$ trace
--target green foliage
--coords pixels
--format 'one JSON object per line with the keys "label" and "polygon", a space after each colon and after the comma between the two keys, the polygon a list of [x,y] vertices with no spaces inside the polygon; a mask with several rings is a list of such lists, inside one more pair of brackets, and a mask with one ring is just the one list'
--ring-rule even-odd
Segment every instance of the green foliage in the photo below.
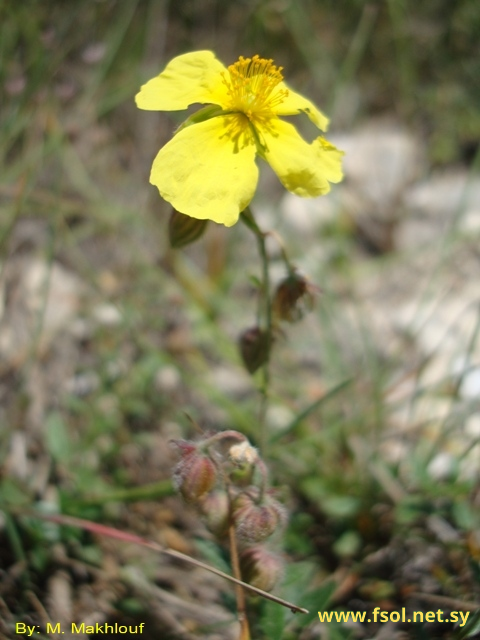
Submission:
{"label": "green foliage", "polygon": [[310,586],[316,569],[313,564],[306,562],[299,562],[287,565],[281,589],[281,596],[293,602],[301,602],[303,607],[309,610],[308,614],[296,615],[272,602],[263,602],[260,608],[259,626],[266,639],[274,638],[280,640],[289,640],[298,636],[299,632],[310,625],[314,620],[318,619],[318,611],[327,610],[329,601],[336,587],[334,581],[329,581],[314,589]]}
{"label": "green foliage", "polygon": [[476,611],[469,618],[469,619],[463,628],[457,630],[454,636],[455,640],[464,640],[469,638],[473,638],[477,637],[480,632],[480,611]]}
{"label": "green foliage", "polygon": [[57,412],[54,412],[49,415],[46,421],[45,441],[49,452],[54,460],[57,462],[69,463],[75,448],[68,433],[68,427]]}

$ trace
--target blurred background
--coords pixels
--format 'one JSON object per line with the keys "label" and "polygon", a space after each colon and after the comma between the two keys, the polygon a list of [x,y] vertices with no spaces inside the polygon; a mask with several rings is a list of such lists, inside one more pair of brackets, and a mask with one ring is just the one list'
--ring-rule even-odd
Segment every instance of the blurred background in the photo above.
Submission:
{"label": "blurred background", "polygon": [[[77,516],[137,533],[228,570],[228,559],[198,519],[172,492],[169,477],[175,458],[168,440],[197,435],[188,415],[204,429],[238,429],[257,441],[258,383],[244,370],[236,346],[237,336],[255,319],[255,279],[261,271],[253,239],[241,224],[227,230],[211,223],[201,241],[179,252],[168,248],[168,206],[148,182],[150,163],[185,115],[137,111],[133,100],[140,86],[180,53],[210,48],[225,65],[256,53],[282,66],[288,84],[313,100],[332,119],[328,138],[345,151],[345,181],[324,198],[306,201],[285,193],[269,166],[262,166],[259,190],[252,206],[262,227],[280,233],[294,262],[319,289],[315,309],[299,323],[286,329],[274,352],[266,454],[274,481],[291,515],[281,548],[286,560],[285,579],[275,592],[312,611],[301,617],[267,601],[252,601],[249,607],[254,638],[470,638],[479,637],[480,567],[480,357],[479,334],[480,138],[480,6],[477,0],[391,0],[334,2],[330,0],[185,0],[2,1],[0,7],[0,636],[15,637],[15,622],[39,625],[44,638],[46,621],[126,624],[145,624],[144,638],[236,638],[235,601],[231,587],[221,579],[128,544],[20,515],[25,508]],[[319,624],[318,609],[371,611],[376,605],[387,611],[471,610],[469,621],[462,629],[452,623]],[[274,281],[284,276],[277,245],[269,247]],[[314,135],[307,122],[297,119],[306,137]]]}

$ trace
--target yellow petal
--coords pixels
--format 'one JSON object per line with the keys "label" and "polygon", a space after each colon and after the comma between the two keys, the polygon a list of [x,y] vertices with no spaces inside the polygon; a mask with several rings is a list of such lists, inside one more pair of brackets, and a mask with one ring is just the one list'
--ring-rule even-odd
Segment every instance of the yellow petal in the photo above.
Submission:
{"label": "yellow petal", "polygon": [[199,219],[209,219],[215,222],[230,226],[237,222],[239,215],[251,201],[255,192],[258,178],[258,169],[255,163],[256,146],[246,118],[241,113],[225,116],[218,116],[207,121],[192,125],[178,132],[159,152],[153,164],[149,182],[157,186],[163,198],[172,204],[180,212]]}
{"label": "yellow petal", "polygon": [[302,113],[305,113],[314,124],[322,131],[326,131],[329,123],[329,119],[310,101],[301,95],[292,90],[283,82],[278,85],[278,90],[288,90],[288,94],[276,108],[275,106],[275,113],[280,116],[294,115]]}
{"label": "yellow petal", "polygon": [[324,175],[329,182],[336,183],[341,182],[343,178],[342,159],[345,154],[345,152],[338,149],[326,139],[322,137],[318,137],[312,144],[314,145],[320,162],[322,166],[322,171]]}
{"label": "yellow petal", "polygon": [[163,72],[143,85],[135,98],[138,108],[146,110],[163,110],[167,111],[182,110],[195,103],[209,103],[223,105],[227,97],[226,88],[222,81],[222,73],[226,72],[225,67],[215,57],[214,53],[210,51],[199,51],[181,55],[170,61]]}
{"label": "yellow petal", "polygon": [[312,197],[325,194],[330,190],[329,182],[339,182],[343,177],[341,165],[342,152],[321,137],[309,144],[300,136],[294,126],[277,118],[268,122],[268,126],[260,130],[262,141],[265,145],[262,154],[277,174],[283,185],[291,192],[304,197]]}

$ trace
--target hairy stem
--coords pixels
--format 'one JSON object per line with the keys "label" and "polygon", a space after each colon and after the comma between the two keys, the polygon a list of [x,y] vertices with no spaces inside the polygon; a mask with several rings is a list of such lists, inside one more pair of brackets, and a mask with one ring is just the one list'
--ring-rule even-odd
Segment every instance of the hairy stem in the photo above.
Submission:
{"label": "hairy stem", "polygon": [[260,393],[260,402],[258,419],[260,430],[259,447],[262,452],[265,450],[266,439],[266,413],[268,405],[268,399],[270,383],[270,352],[272,344],[272,312],[269,269],[269,262],[266,247],[266,240],[268,233],[263,232],[258,226],[252,213],[249,207],[241,214],[241,218],[244,223],[254,234],[256,238],[260,257],[262,270],[260,296],[259,301],[259,317],[266,335],[267,349],[268,356],[261,368],[262,376],[259,389]]}
{"label": "hairy stem", "polygon": [[[246,602],[244,588],[238,583],[235,584],[235,589],[238,619],[241,627],[239,640],[250,640],[250,634],[247,614],[246,609]],[[229,526],[229,539],[231,562],[233,574],[236,580],[241,581],[241,575],[236,537],[233,522],[231,522]]]}

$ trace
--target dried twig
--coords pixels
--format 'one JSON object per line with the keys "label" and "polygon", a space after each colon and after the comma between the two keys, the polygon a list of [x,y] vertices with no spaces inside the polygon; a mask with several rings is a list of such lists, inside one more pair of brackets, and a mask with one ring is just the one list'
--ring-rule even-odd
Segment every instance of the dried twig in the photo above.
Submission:
{"label": "dried twig", "polygon": [[104,525],[93,522],[83,519],[65,515],[43,514],[35,511],[16,511],[17,514],[44,520],[66,526],[70,526],[83,529],[101,535],[106,536],[126,542],[137,544],[153,550],[164,555],[183,561],[211,572],[264,598],[290,609],[294,613],[309,613],[308,610],[253,586],[229,575],[188,555],[175,550],[163,547],[157,543],[153,542],[131,533],[126,532]]}

